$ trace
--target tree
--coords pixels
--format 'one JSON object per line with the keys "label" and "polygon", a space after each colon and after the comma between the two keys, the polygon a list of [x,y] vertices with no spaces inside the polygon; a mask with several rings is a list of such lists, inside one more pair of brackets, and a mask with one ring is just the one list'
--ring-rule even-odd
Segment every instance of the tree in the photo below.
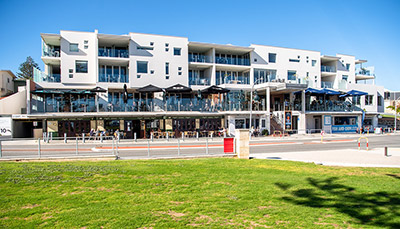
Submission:
{"label": "tree", "polygon": [[[395,106],[388,106],[387,108],[394,111],[395,110]],[[400,113],[400,107],[398,104],[396,111],[396,113]]]}
{"label": "tree", "polygon": [[20,64],[19,69],[20,72],[17,73],[18,78],[23,79],[33,79],[33,67],[34,67],[40,70],[39,66],[38,65],[33,59],[31,56],[28,56],[26,59],[26,61]]}

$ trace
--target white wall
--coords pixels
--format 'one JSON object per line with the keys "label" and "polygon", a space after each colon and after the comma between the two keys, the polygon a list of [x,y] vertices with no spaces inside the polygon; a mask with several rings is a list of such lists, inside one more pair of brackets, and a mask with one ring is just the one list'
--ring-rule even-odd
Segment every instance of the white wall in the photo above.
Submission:
{"label": "white wall", "polygon": [[371,85],[365,84],[349,84],[348,86],[348,90],[357,90],[361,91],[366,92],[370,95],[373,95],[373,104],[371,105],[365,105],[365,96],[361,96],[361,108],[366,110],[367,112],[378,113],[383,112],[384,110],[384,102],[382,98],[382,106],[378,107],[378,92],[382,97],[383,99],[384,95],[384,87],[382,86]]}
{"label": "white wall", "polygon": [[[288,70],[292,70],[296,71],[297,79],[302,78],[307,79],[307,71],[309,75],[308,79],[314,82],[314,84],[320,85],[320,52],[307,50],[295,49],[284,48],[271,46],[257,45],[252,44],[250,47],[254,48],[251,61],[253,69],[256,68],[277,70],[277,78],[284,79],[287,81]],[[269,53],[276,53],[276,63],[269,63],[268,57]],[[299,59],[301,62],[289,62],[289,59]],[[316,63],[314,67],[312,65],[312,60],[316,60]],[[317,83],[314,81],[317,80]]]}
{"label": "white wall", "polygon": [[21,108],[26,108],[26,90],[24,90],[13,94],[0,100],[0,114],[21,114]]}
{"label": "white wall", "polygon": [[[97,57],[98,51],[97,34],[93,32],[86,32],[64,31],[60,31],[61,39],[61,82],[64,84],[94,84],[97,82],[98,70],[98,66]],[[88,73],[76,73],[75,62],[77,60],[88,61]],[[79,52],[70,52],[70,43],[78,43]],[[73,78],[69,78],[69,69],[73,69]],[[84,40],[88,40],[88,44],[84,44]],[[85,45],[89,45],[87,49],[84,48]]]}
{"label": "white wall", "polygon": [[[131,87],[142,87],[151,84],[160,87],[168,87],[178,83],[188,86],[188,39],[183,37],[179,37],[155,35],[135,33],[130,33],[131,37],[131,41],[129,46],[130,56],[129,70],[130,84]],[[137,61],[148,61],[148,73],[137,73]],[[166,79],[165,64],[167,61],[169,64],[169,79]],[[153,50],[137,50],[138,46],[153,47]],[[181,56],[174,55],[174,48],[181,48]],[[153,42],[153,46],[150,45],[150,42]],[[180,72],[177,68],[181,67]],[[165,51],[167,47],[169,51]],[[154,73],[150,73],[153,69]],[[136,77],[140,74],[140,78]]]}
{"label": "white wall", "polygon": [[7,71],[0,71],[0,97],[5,96],[9,94],[13,93],[14,89],[14,87],[13,76]]}

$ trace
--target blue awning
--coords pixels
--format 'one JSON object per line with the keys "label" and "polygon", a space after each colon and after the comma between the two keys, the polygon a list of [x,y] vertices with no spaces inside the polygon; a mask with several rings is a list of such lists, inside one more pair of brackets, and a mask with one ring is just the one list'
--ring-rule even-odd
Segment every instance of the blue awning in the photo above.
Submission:
{"label": "blue awning", "polygon": [[336,91],[325,88],[320,91],[324,92],[324,94],[331,95],[340,95],[341,93]]}
{"label": "blue awning", "polygon": [[368,93],[360,91],[354,90],[350,90],[352,91],[349,91],[346,93],[340,96],[340,97],[355,96],[359,96],[368,95]]}

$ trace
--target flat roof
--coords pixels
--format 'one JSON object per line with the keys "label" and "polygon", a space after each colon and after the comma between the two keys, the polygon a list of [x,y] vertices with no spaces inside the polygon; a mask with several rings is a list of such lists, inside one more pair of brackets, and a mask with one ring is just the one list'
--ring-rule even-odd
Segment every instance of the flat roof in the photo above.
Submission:
{"label": "flat roof", "polygon": [[46,44],[53,45],[60,45],[61,37],[61,35],[59,34],[55,34],[41,33],[41,37]]}
{"label": "flat roof", "polygon": [[328,61],[335,61],[340,59],[340,57],[333,56],[323,55],[321,56],[321,60]]}
{"label": "flat roof", "polygon": [[212,43],[194,42],[189,42],[189,49],[190,47],[207,48],[215,48],[219,50],[232,51],[246,52],[250,52],[254,50],[254,48],[241,46],[237,46],[229,44],[218,44]]}
{"label": "flat roof", "polygon": [[254,44],[249,45],[252,46],[259,46],[270,47],[275,48],[290,49],[296,50],[307,51],[320,53],[320,51],[311,50],[296,48],[283,47],[279,46],[268,45]]}

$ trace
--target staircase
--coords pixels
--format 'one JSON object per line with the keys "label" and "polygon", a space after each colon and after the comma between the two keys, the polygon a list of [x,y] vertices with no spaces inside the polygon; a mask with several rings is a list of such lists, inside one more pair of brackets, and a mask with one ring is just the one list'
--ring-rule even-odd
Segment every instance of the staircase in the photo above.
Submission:
{"label": "staircase", "polygon": [[275,131],[280,131],[283,135],[284,131],[282,125],[279,120],[275,115],[271,115],[270,124],[271,135],[272,133],[273,135]]}

